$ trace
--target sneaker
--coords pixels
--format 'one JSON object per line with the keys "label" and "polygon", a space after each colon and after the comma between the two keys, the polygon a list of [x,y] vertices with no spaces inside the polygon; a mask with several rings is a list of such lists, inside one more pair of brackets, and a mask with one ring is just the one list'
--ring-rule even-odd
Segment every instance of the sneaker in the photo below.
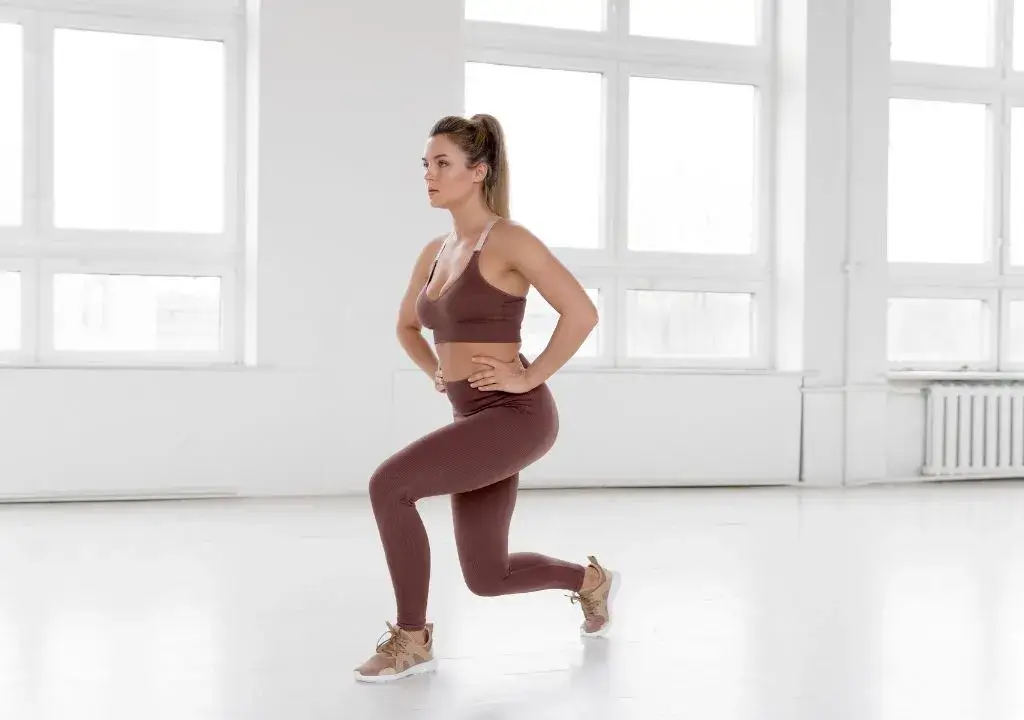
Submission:
{"label": "sneaker", "polygon": [[580,632],[583,637],[603,637],[608,634],[611,624],[611,606],[621,584],[619,572],[608,571],[599,564],[595,557],[587,556],[591,566],[595,568],[599,575],[600,581],[596,587],[588,591],[575,593],[569,597],[572,603],[579,602],[584,613],[584,621],[580,627]]}
{"label": "sneaker", "polygon": [[426,641],[422,644],[408,632],[387,622],[388,629],[387,638],[378,643],[375,655],[354,671],[355,680],[362,682],[380,683],[393,681],[417,674],[433,672],[436,668],[436,661],[432,656],[433,633],[433,623],[426,623]]}

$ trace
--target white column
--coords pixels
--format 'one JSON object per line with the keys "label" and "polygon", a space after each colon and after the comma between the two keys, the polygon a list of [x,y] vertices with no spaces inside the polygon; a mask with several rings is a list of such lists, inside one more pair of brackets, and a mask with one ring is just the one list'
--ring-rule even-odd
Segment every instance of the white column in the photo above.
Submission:
{"label": "white column", "polygon": [[853,484],[884,479],[886,475],[887,337],[887,278],[888,268],[885,244],[887,210],[890,1],[886,0],[852,0],[850,98],[850,160],[848,254],[850,267],[847,318],[846,424],[845,483]]}
{"label": "white column", "polygon": [[847,159],[849,26],[846,0],[778,0],[778,64],[777,245],[776,266],[779,291],[779,368],[800,369],[807,373],[803,406],[803,439],[802,480],[807,484],[841,485],[844,477],[845,434],[846,310]]}

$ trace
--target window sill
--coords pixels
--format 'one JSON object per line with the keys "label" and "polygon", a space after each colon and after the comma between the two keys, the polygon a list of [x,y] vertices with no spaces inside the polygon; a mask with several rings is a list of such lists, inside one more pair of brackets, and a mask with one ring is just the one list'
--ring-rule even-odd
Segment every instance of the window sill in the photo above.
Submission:
{"label": "window sill", "polygon": [[947,371],[937,370],[901,370],[897,371],[890,371],[886,377],[891,381],[929,382],[936,381],[1024,381],[1024,371]]}
{"label": "window sill", "polygon": [[0,360],[0,373],[6,370],[37,371],[69,370],[74,371],[154,371],[239,373],[256,372],[277,369],[272,367],[263,365],[254,366],[248,365],[223,363],[219,364],[155,363],[120,364],[112,363],[42,363],[6,362]]}

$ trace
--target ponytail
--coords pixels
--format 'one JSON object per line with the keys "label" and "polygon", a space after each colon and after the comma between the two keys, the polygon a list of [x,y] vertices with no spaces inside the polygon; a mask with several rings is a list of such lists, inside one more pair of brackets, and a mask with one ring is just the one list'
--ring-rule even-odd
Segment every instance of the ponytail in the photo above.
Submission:
{"label": "ponytail", "polygon": [[489,208],[501,217],[506,219],[510,219],[509,200],[509,171],[506,144],[503,128],[494,116],[485,114],[477,114],[472,117],[471,121],[478,124],[486,133],[485,145],[490,151],[487,155],[489,171],[484,183],[485,200]]}

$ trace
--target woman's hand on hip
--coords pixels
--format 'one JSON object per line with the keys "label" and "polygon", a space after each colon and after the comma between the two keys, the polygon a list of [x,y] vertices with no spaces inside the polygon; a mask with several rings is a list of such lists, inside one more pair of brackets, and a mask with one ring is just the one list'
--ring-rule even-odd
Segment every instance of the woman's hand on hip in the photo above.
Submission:
{"label": "woman's hand on hip", "polygon": [[444,381],[442,370],[439,365],[435,372],[434,377],[435,388],[438,392],[442,393],[446,393],[446,387]]}
{"label": "woman's hand on hip", "polygon": [[512,393],[524,393],[533,389],[527,377],[526,370],[517,356],[513,361],[508,362],[487,356],[475,356],[472,361],[487,367],[467,377],[471,386],[482,391],[500,391]]}

